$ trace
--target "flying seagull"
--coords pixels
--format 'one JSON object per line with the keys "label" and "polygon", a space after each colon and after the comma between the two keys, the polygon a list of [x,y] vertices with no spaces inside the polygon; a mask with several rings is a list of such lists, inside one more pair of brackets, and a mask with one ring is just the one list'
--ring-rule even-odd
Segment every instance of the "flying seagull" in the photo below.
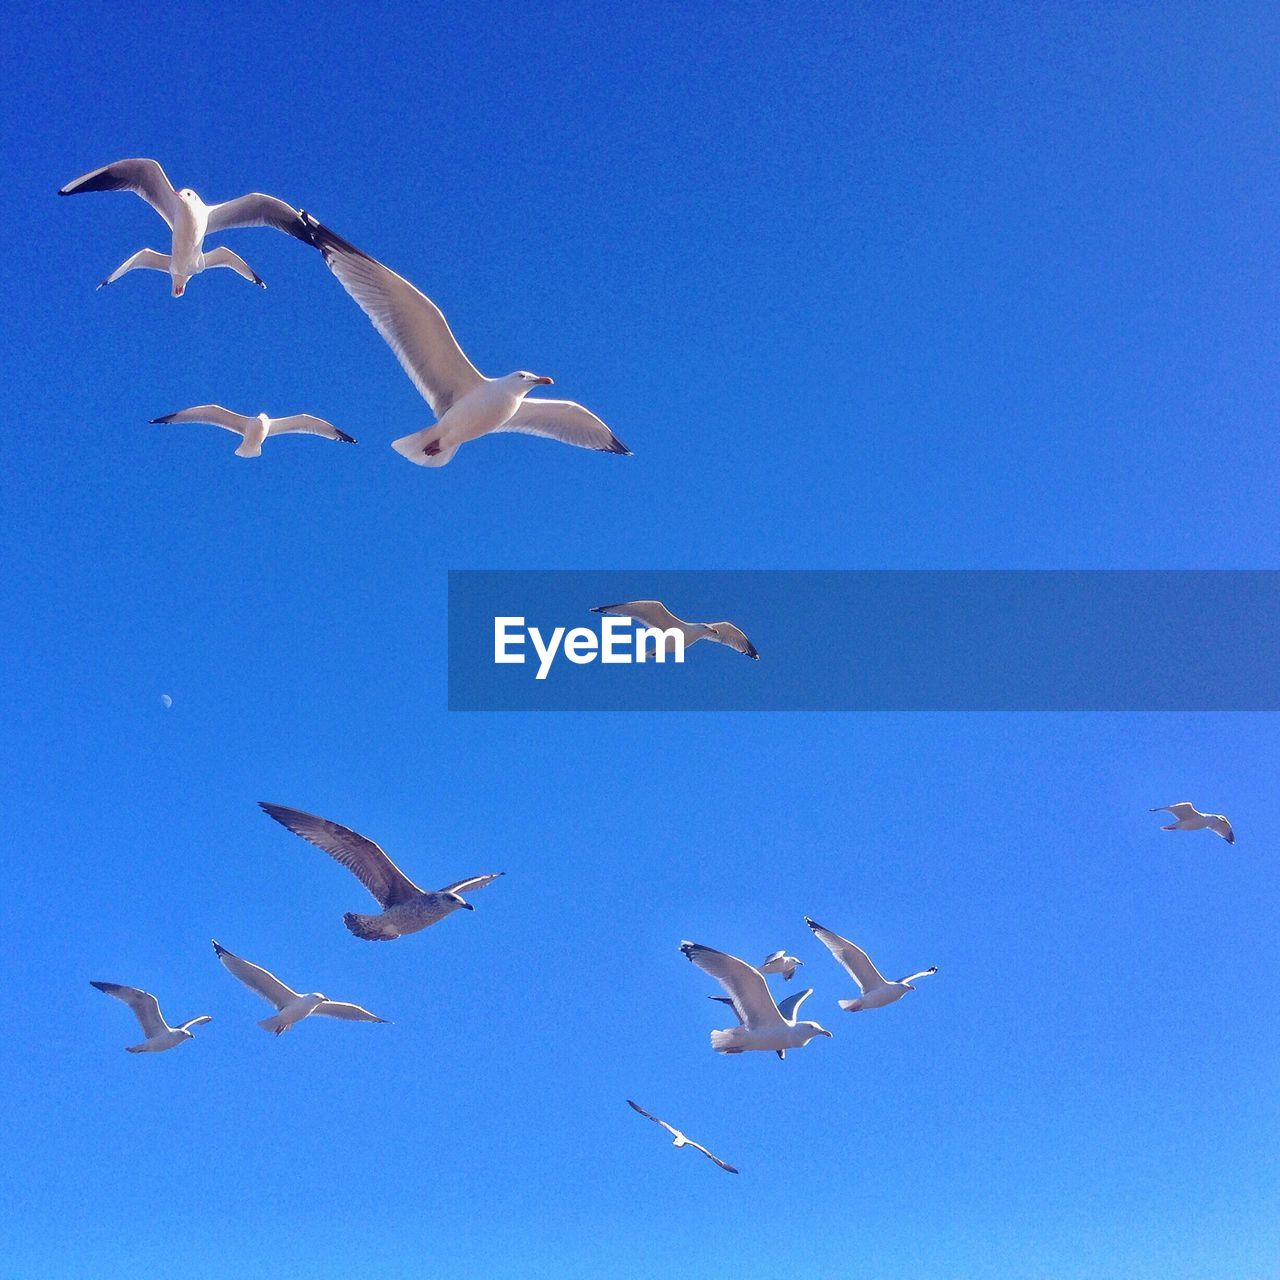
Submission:
{"label": "flying seagull", "polygon": [[168,1025],[162,1014],[156,996],[136,988],[107,982],[91,981],[93,987],[125,1003],[134,1013],[146,1038],[139,1044],[126,1047],[129,1053],[162,1052],[194,1038],[189,1028],[213,1021],[209,1015],[203,1015],[192,1019],[175,1028]]}
{"label": "flying seagull", "polygon": [[787,1049],[802,1047],[818,1035],[830,1037],[831,1033],[815,1022],[795,1020],[794,1011],[809,992],[799,993],[788,1002],[792,1015],[785,1015],[774,1001],[764,975],[741,959],[689,941],[681,942],[680,951],[693,963],[717,980],[728,995],[740,1024],[732,1029],[711,1031],[712,1050],[726,1054],[735,1054],[753,1050],[771,1050],[782,1056]]}
{"label": "flying seagull", "polygon": [[384,1023],[388,1021],[354,1004],[332,1001],[320,993],[301,994],[288,987],[266,970],[235,955],[213,940],[212,945],[223,966],[243,984],[273,1005],[277,1012],[257,1024],[278,1036],[306,1017],[316,1015],[361,1022]]}
{"label": "flying seagull", "polygon": [[687,1137],[671,1125],[648,1112],[632,1100],[627,1099],[628,1105],[639,1114],[659,1125],[672,1135],[673,1139],[672,1145],[678,1148],[688,1146],[700,1152],[726,1172],[737,1174],[738,1170],[716,1156],[703,1146]]}
{"label": "flying seagull", "polygon": [[437,424],[392,442],[394,450],[419,466],[440,467],[449,462],[460,445],[492,432],[518,432],[551,438],[584,448],[625,455],[631,453],[600,419],[577,402],[524,398],[535,387],[552,384],[553,379],[521,370],[493,380],[480,374],[460,348],[438,306],[408,282],[303,212],[311,242],[322,251],[327,265],[380,332],[436,416]]}
{"label": "flying seagull", "polygon": [[[784,1020],[794,1022],[800,1005],[813,993],[813,989],[809,988],[791,995],[778,1002],[778,1010]],[[727,1005],[734,1009],[734,1003],[730,996],[709,996],[710,1000]],[[779,1059],[785,1059],[786,1050],[776,1050]]]}
{"label": "flying seagull", "polygon": [[244,437],[235,452],[237,456],[247,458],[261,456],[262,444],[266,437],[291,433],[311,434],[346,443],[356,443],[355,439],[326,421],[309,414],[297,414],[273,419],[263,412],[253,416],[239,414],[215,404],[206,404],[192,407],[150,420],[151,424],[186,423],[202,423],[218,426]]}
{"label": "flying seagull", "polygon": [[170,273],[173,297],[183,296],[188,280],[206,269],[226,267],[263,288],[264,282],[239,256],[223,246],[204,252],[202,243],[207,235],[237,227],[272,226],[308,243],[310,238],[299,211],[274,197],[256,192],[209,207],[191,188],[175,190],[158,162],[152,159],[136,158],[118,161],[88,173],[58,190],[60,196],[99,191],[131,190],[152,206],[164,219],[172,231],[171,254],[163,254],[147,247],[137,252],[100,283],[99,289],[135,269],[151,269]]}
{"label": "flying seagull", "polygon": [[793,978],[796,968],[802,967],[803,962],[797,958],[789,955],[783,950],[779,950],[770,954],[759,967],[761,972],[767,974],[780,974],[786,982]]}
{"label": "flying seagull", "polygon": [[1235,841],[1234,832],[1227,818],[1223,815],[1202,813],[1189,802],[1180,802],[1175,804],[1151,809],[1150,812],[1167,812],[1175,818],[1174,822],[1161,828],[1166,831],[1179,830],[1194,830],[1209,829],[1232,845]]}
{"label": "flying seagull", "polygon": [[[685,649],[701,640],[707,639],[723,644],[755,660],[759,659],[758,651],[745,634],[732,622],[691,623],[676,617],[659,601],[639,600],[592,607],[593,613],[630,617],[662,632],[679,631],[683,636],[683,645]],[[664,652],[671,653],[675,650],[676,641],[673,635],[662,636]],[[656,645],[648,651],[650,656],[656,652]]]}
{"label": "flying seagull", "polygon": [[912,986],[913,980],[937,973],[936,965],[896,981],[885,980],[863,950],[851,942],[826,929],[805,916],[805,921],[814,933],[857,984],[862,992],[861,998],[838,1001],[840,1009],[851,1012],[883,1007],[900,999],[909,991],[916,989]]}
{"label": "flying seagull", "polygon": [[437,891],[424,891],[407,878],[377,844],[343,825],[305,812],[265,802],[258,802],[264,812],[298,836],[325,851],[354,874],[382,906],[384,911],[377,915],[344,914],[344,923],[355,936],[368,940],[388,940],[424,929],[459,909],[475,910],[460,894],[485,887],[505,873],[491,873],[469,877]]}

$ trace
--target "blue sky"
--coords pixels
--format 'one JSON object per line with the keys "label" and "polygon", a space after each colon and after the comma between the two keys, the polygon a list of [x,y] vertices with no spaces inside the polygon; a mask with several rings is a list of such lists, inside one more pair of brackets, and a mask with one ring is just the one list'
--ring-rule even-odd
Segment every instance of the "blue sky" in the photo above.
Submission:
{"label": "blue sky", "polygon": [[[872,1278],[1274,1275],[1278,1238],[1275,719],[1240,715],[449,715],[445,709],[445,576],[448,568],[1277,567],[1276,12],[1268,6],[759,7],[319,7],[303,13],[14,7],[5,21],[6,349],[4,816],[10,850],[0,1056],[0,1271],[77,1278],[164,1267],[192,1277],[342,1276],[371,1263],[386,1277],[853,1274]],[[151,155],[211,201],[264,189],[305,207],[431,293],[482,370],[535,369],[596,410],[636,452],[626,460],[515,437],[471,445],[442,473],[412,470],[386,446],[430,416],[376,333],[311,251],[266,229],[227,235],[270,287],[211,272],[175,302],[161,277],[140,272],[95,295],[94,283],[165,229],[131,196],[53,197],[75,175],[128,155]],[[386,948],[359,944],[340,922],[368,901],[350,875],[258,813],[258,798],[322,812],[368,832],[425,883],[505,869],[469,914]],[[818,989],[806,1009],[836,1033],[787,1058],[712,1056],[710,986],[675,950],[684,936],[754,958],[786,945]],[[216,965],[212,936],[295,983],[368,1004],[395,1025],[307,1024],[275,1042],[252,1025],[266,1010]],[[210,398],[249,411],[320,413],[361,439],[358,449],[285,438],[251,464],[214,428],[146,426],[148,418]],[[834,1007],[848,984],[803,928],[804,913],[861,940],[887,971],[942,970],[899,1006],[853,1019]],[[89,988],[90,977],[148,986],[171,1016],[216,1015],[192,1046],[139,1060],[127,1013]],[[1240,842],[1161,834],[1147,807],[1186,797],[1233,816]],[[742,1167],[737,1180],[668,1145],[624,1106],[630,1095]]]}

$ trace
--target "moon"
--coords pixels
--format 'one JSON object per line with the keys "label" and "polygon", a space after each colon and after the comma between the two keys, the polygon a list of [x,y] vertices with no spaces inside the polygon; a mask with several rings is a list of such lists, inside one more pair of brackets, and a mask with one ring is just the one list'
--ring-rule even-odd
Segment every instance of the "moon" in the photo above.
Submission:
{"label": "moon", "polygon": [[168,694],[166,693],[161,695],[160,701],[165,709],[170,709],[173,704],[173,698]]}

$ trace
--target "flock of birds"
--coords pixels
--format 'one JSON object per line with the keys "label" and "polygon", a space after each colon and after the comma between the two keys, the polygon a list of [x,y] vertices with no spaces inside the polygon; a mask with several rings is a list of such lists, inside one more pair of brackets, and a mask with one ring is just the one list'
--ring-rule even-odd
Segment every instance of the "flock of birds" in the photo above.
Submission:
{"label": "flock of birds", "polygon": [[[169,273],[174,297],[182,297],[191,278],[208,269],[224,267],[264,288],[263,281],[241,257],[224,247],[204,249],[207,235],[236,228],[270,225],[319,250],[327,265],[380,332],[436,416],[434,425],[392,442],[396,451],[419,466],[440,467],[449,462],[461,445],[493,432],[524,432],[603,452],[631,454],[601,419],[576,402],[526,397],[553,379],[521,370],[493,379],[480,374],[462,351],[438,307],[414,286],[300,210],[272,196],[257,193],[209,206],[191,189],[175,190],[156,160],[128,159],[96,169],[62,188],[59,195],[122,190],[136,192],[158,212],[171,230],[170,253],[140,249],[101,282],[100,288],[139,268]],[[473,875],[436,890],[422,889],[407,877],[378,844],[344,825],[299,810],[261,802],[266,814],[349,869],[379,904],[378,913],[346,913],[343,923],[359,939],[384,942],[426,929],[457,911],[475,909],[463,896],[499,880],[502,872]],[[797,1015],[812,987],[775,1001],[768,976],[790,982],[804,961],[779,949],[755,966],[725,952],[685,940],[679,950],[726,992],[710,999],[731,1006],[738,1025],[711,1031],[711,1047],[716,1053],[773,1052],[780,1057],[832,1032]],[[258,1025],[277,1036],[311,1015],[378,1024],[387,1021],[359,1005],[294,990],[266,969],[231,952],[214,939],[214,952],[226,971],[274,1008]],[[258,457],[268,436],[299,432],[355,444],[353,437],[313,414],[245,415],[208,403],[152,419],[157,423],[206,422],[241,436],[237,456]],[[805,917],[807,926],[858,987],[858,996],[837,1002],[848,1013],[884,1008],[913,990],[918,979],[937,973],[936,965],[896,980],[886,980],[860,946]],[[760,654],[740,628],[730,622],[702,623],[680,620],[658,601],[633,601],[597,606],[592,612],[633,618],[663,632],[679,631],[686,647],[705,638],[757,660]],[[129,1005],[145,1036],[129,1053],[163,1052],[193,1038],[191,1029],[213,1020],[205,1014],[171,1027],[153,994],[138,988],[94,980],[93,987]],[[1228,819],[1181,802],[1151,810],[1174,817],[1162,830],[1210,830],[1232,844],[1236,838]],[[671,1134],[674,1147],[691,1147],[731,1174],[738,1170],[628,1098],[630,1107]]]}

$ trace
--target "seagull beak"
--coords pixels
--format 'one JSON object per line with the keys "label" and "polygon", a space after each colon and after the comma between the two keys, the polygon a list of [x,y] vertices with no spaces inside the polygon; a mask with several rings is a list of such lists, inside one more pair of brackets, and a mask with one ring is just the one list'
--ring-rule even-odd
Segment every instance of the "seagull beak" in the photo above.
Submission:
{"label": "seagull beak", "polygon": [[533,383],[535,385],[553,385],[553,379],[545,376],[534,378]]}
{"label": "seagull beak", "polygon": [[464,902],[462,905],[465,910],[474,911],[474,905],[469,903]]}
{"label": "seagull beak", "polygon": [[821,1034],[829,1038],[833,1038],[833,1034],[829,1030],[823,1029]]}

